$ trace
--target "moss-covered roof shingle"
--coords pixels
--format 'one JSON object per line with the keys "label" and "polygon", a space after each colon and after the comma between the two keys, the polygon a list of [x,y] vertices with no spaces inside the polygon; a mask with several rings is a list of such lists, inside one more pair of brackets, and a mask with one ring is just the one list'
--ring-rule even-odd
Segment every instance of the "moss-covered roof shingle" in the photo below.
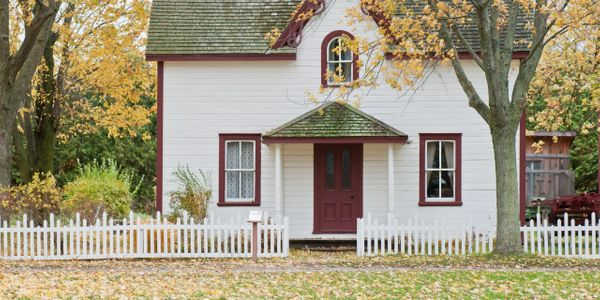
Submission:
{"label": "moss-covered roof shingle", "polygon": [[348,104],[335,102],[329,102],[318,107],[265,134],[264,137],[269,138],[297,138],[301,137],[322,138],[357,137],[406,137],[406,134],[394,128]]}
{"label": "moss-covered roof shingle", "polygon": [[[264,54],[268,51],[272,53],[295,53],[296,49],[288,47],[283,47],[276,49],[270,49],[264,35],[276,27],[282,31],[286,28],[296,7],[300,4],[302,0],[153,0],[148,36],[146,55],[198,54]],[[531,34],[526,25],[532,16],[521,13],[518,18],[517,28],[515,34],[515,42],[522,42],[515,46],[514,51],[527,51]],[[473,23],[461,27],[461,32],[476,51],[480,49],[477,25]],[[409,2],[404,4],[418,15],[422,12],[425,5],[424,1]],[[462,52],[467,50],[457,39],[456,46]]]}
{"label": "moss-covered roof shingle", "polygon": [[[275,27],[283,30],[300,0],[153,0],[146,53],[154,55],[165,54],[263,54],[269,49],[264,35]],[[277,53],[295,53],[295,49],[284,48],[273,51]]]}
{"label": "moss-covered roof shingle", "polygon": [[[522,10],[521,9],[517,15],[515,28],[513,52],[529,51],[529,45],[531,41],[531,30],[528,25],[528,22],[533,22],[533,12],[528,13]],[[481,47],[481,41],[475,13],[469,15],[470,21],[467,21],[466,24],[458,26],[460,31],[469,45],[476,51],[480,51]],[[396,17],[404,17],[407,15],[400,11],[404,8],[414,12],[414,18],[419,18],[423,13],[425,6],[428,5],[427,1],[422,1],[408,0],[403,3],[402,7],[399,7],[396,15]],[[467,52],[468,48],[464,45],[456,35],[453,35],[456,48],[459,52]],[[505,29],[501,33],[501,42],[503,42],[505,37]]]}

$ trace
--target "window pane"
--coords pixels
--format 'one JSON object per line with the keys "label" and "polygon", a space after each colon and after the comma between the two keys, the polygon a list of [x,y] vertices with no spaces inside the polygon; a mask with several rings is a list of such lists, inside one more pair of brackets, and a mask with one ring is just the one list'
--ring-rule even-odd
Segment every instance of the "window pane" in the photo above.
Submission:
{"label": "window pane", "polygon": [[351,157],[350,152],[348,149],[344,149],[342,153],[342,187],[345,188],[350,188],[351,186]]}
{"label": "window pane", "polygon": [[428,141],[426,144],[426,154],[427,168],[430,169],[434,168],[438,168],[440,167],[439,160],[439,142],[437,141]]}
{"label": "window pane", "polygon": [[336,38],[330,42],[329,47],[329,57],[328,55],[329,61],[337,61],[340,59],[339,50],[337,47],[339,46],[339,38]]}
{"label": "window pane", "polygon": [[326,187],[330,189],[335,188],[335,156],[333,152],[327,152],[325,157],[326,163]]}
{"label": "window pane", "polygon": [[454,172],[452,171],[443,171],[441,175],[442,179],[442,197],[445,198],[453,198],[454,196]]}
{"label": "window pane", "polygon": [[338,73],[336,73],[336,66],[340,65],[336,63],[329,63],[328,66],[328,72],[327,74],[328,78],[328,82],[335,82],[334,75]]}
{"label": "window pane", "polygon": [[226,155],[226,169],[239,169],[240,165],[239,164],[240,143],[236,142],[228,142],[230,143],[226,143],[227,150]]}
{"label": "window pane", "polygon": [[254,144],[251,142],[242,142],[242,154],[241,159],[242,157],[241,168],[244,169],[254,169]]}
{"label": "window pane", "polygon": [[440,197],[439,184],[439,180],[440,172],[438,171],[428,171],[426,174],[427,179],[426,183],[427,191],[427,197],[430,198],[438,198]]}
{"label": "window pane", "polygon": [[351,49],[348,47],[347,43],[342,42],[342,46],[346,48],[341,52],[341,60],[344,60],[351,61],[353,57]]}
{"label": "window pane", "polygon": [[454,143],[452,142],[442,142],[442,168],[454,168],[454,157],[455,159],[454,150]]}
{"label": "window pane", "polygon": [[236,199],[240,198],[240,172],[238,171],[226,171],[226,198],[229,199]]}
{"label": "window pane", "polygon": [[346,62],[348,63],[342,63],[340,64],[341,68],[342,68],[340,73],[343,77],[343,82],[351,82],[352,80],[352,63],[350,62]]}
{"label": "window pane", "polygon": [[245,171],[241,174],[242,176],[241,197],[245,199],[253,199],[254,197],[254,172],[252,171]]}

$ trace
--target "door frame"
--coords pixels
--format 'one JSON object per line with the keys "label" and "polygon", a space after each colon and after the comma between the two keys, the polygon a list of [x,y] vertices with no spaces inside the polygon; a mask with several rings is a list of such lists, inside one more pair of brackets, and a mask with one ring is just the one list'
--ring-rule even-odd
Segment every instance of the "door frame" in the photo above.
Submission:
{"label": "door frame", "polygon": [[[313,144],[313,173],[314,171],[313,180],[313,234],[356,234],[356,231],[352,232],[344,231],[336,231],[322,230],[318,212],[319,190],[317,186],[319,182],[318,170],[317,165],[318,161],[317,148],[321,145],[330,145],[328,144]],[[335,144],[338,145],[349,145],[356,146],[356,150],[360,159],[360,163],[355,164],[357,165],[359,174],[360,174],[357,194],[359,195],[358,214],[357,218],[361,218],[363,214],[364,199],[363,194],[364,172],[363,174],[364,162],[364,144],[360,143],[349,143],[347,144]]]}

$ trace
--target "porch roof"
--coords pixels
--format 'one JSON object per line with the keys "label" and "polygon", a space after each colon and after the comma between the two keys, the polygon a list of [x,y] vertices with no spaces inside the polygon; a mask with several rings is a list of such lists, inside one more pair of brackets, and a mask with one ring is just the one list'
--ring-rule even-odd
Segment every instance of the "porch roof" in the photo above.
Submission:
{"label": "porch roof", "polygon": [[264,134],[263,139],[263,143],[376,143],[405,143],[408,137],[406,134],[352,106],[346,103],[332,102],[328,102],[286,123],[279,127]]}

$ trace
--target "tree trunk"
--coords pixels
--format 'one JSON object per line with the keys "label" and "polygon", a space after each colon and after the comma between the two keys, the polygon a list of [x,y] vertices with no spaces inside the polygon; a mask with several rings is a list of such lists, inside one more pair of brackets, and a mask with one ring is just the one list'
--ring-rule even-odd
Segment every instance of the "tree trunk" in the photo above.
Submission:
{"label": "tree trunk", "polygon": [[520,210],[518,189],[516,151],[516,127],[514,128],[502,128],[492,129],[492,135],[495,163],[496,185],[497,209],[497,239],[496,252],[500,254],[514,254],[522,252],[520,232]]}
{"label": "tree trunk", "polygon": [[37,145],[37,150],[36,157],[37,161],[36,170],[42,173],[54,172],[54,156],[56,145],[56,138],[57,132],[56,128],[51,120],[46,119],[39,125],[38,130],[40,130],[36,133]]}
{"label": "tree trunk", "polygon": [[37,92],[35,96],[27,99],[26,103],[26,107],[31,107],[32,111],[21,114],[18,118],[18,124],[22,126],[23,131],[15,131],[15,160],[17,164],[20,178],[22,182],[26,183],[31,181],[35,173],[48,173],[54,171],[53,165],[56,142],[56,138],[60,116],[59,101],[56,94],[57,89],[54,71],[55,67],[55,61],[53,47],[58,38],[58,34],[52,31],[44,50],[44,57],[42,64],[38,70],[38,82],[35,88]]}
{"label": "tree trunk", "polygon": [[0,185],[10,185],[13,156],[12,151],[17,112],[23,107],[25,98],[31,91],[32,79],[39,64],[55,18],[61,3],[53,0],[35,1],[35,4],[29,13],[34,17],[25,23],[25,33],[22,37],[20,45],[15,53],[11,55],[10,51],[9,8],[8,1],[0,1],[0,49]]}
{"label": "tree trunk", "polygon": [[[0,185],[5,187],[11,185],[11,173],[13,136],[13,132],[14,122],[11,122],[10,117],[4,113],[0,112],[0,122],[2,122],[2,125],[0,125]],[[14,115],[12,118],[14,119]]]}
{"label": "tree trunk", "polygon": [[14,139],[14,150],[15,150],[13,158],[19,174],[19,179],[23,182],[30,182],[32,178],[32,172],[33,164],[30,160],[30,155],[28,152],[26,139],[23,133],[15,130]]}

